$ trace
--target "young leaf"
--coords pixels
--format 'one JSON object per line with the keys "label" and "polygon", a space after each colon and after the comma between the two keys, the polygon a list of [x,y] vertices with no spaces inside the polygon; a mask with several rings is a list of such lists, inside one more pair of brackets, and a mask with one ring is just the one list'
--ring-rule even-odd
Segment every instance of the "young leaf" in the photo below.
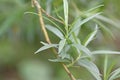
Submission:
{"label": "young leaf", "polygon": [[68,1],[67,0],[63,0],[64,8],[64,12],[65,24],[67,28],[68,26]]}
{"label": "young leaf", "polygon": [[55,44],[50,44],[43,46],[34,53],[37,54],[37,53],[42,51],[53,47],[57,47],[59,45]]}
{"label": "young leaf", "polygon": [[98,50],[96,51],[92,51],[92,54],[120,54],[120,52],[116,51],[104,50]]}
{"label": "young leaf", "polygon": [[61,31],[54,27],[50,25],[46,25],[46,28],[53,33],[58,37],[61,39],[64,39],[64,36]]}
{"label": "young leaf", "polygon": [[117,76],[120,75],[120,68],[119,68],[115,70],[110,74],[109,80],[114,80],[119,77]]}
{"label": "young leaf", "polygon": [[85,46],[86,46],[92,41],[98,30],[98,26],[96,24],[95,30],[87,36],[83,44]]}
{"label": "young leaf", "polygon": [[66,42],[66,39],[62,39],[59,43],[58,53],[60,53],[64,47]]}
{"label": "young leaf", "polygon": [[80,22],[78,27],[73,28],[71,31],[72,32],[76,31],[79,27],[87,22],[92,19],[101,14],[101,12],[97,13],[92,15],[93,16],[88,17]]}
{"label": "young leaf", "polygon": [[100,76],[101,75],[96,65],[92,62],[88,60],[79,60],[78,63],[79,65],[85,67],[96,79],[97,80],[102,80]]}

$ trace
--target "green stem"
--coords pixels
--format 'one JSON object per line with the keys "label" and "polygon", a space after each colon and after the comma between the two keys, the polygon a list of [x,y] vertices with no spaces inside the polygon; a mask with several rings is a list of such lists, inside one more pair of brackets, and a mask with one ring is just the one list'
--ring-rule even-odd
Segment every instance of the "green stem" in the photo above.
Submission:
{"label": "green stem", "polygon": [[109,56],[105,55],[104,66],[104,80],[107,80],[108,76],[107,78],[107,69],[108,61],[108,57]]}

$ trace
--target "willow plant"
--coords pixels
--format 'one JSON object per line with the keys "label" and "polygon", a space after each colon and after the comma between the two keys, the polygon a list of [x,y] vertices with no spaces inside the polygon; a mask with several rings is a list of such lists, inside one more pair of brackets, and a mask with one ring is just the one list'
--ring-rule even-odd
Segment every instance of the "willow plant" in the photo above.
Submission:
{"label": "willow plant", "polygon": [[[117,69],[112,72],[111,71],[114,65],[110,65],[112,66],[108,68],[108,59],[109,58],[105,57],[104,68],[104,74],[102,75],[99,71],[98,67],[96,65],[92,60],[94,55],[105,54],[120,54],[120,52],[114,51],[102,50],[92,51],[87,47],[89,44],[95,37],[98,31],[100,26],[101,26],[99,22],[95,19],[94,18],[104,19],[100,17],[102,12],[98,12],[93,14],[89,14],[88,16],[88,13],[95,10],[99,8],[104,5],[100,5],[89,10],[84,13],[85,18],[82,18],[82,16],[77,17],[70,25],[69,22],[69,15],[68,17],[69,11],[69,7],[68,2],[67,0],[63,0],[64,16],[64,18],[60,17],[61,19],[62,20],[52,17],[51,15],[47,14],[45,10],[41,7],[37,0],[32,0],[32,5],[36,7],[38,11],[39,12],[34,14],[37,14],[39,16],[39,20],[41,24],[42,29],[45,36],[46,42],[41,41],[43,42],[40,43],[44,45],[34,53],[36,54],[42,51],[47,49],[52,48],[52,49],[56,56],[56,59],[49,59],[49,61],[54,62],[60,63],[68,74],[71,80],[77,80],[70,71],[69,68],[70,67],[77,66],[81,66],[86,68],[93,76],[96,80],[114,80],[119,77],[120,77],[120,68]],[[78,37],[79,32],[81,29],[82,25],[93,19],[94,19],[94,30],[91,32],[90,32],[88,36],[87,35],[84,41],[79,40],[81,39],[79,38]],[[59,43],[57,44],[51,43],[51,41],[47,32],[47,30],[51,31],[54,34],[59,38]],[[44,19],[49,21],[53,24],[53,25],[46,24],[44,24]],[[60,23],[65,26],[61,28],[58,24],[54,23],[56,22]],[[43,14],[46,14],[46,16],[41,15]],[[108,29],[106,28],[105,28],[106,30]]]}

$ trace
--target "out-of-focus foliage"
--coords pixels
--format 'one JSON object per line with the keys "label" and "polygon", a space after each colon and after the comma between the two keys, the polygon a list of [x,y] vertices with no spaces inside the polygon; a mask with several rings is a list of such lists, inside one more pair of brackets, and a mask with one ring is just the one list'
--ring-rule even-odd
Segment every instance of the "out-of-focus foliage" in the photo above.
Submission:
{"label": "out-of-focus foliage", "polygon": [[[47,59],[53,55],[51,51],[44,51],[45,54],[37,54],[35,55],[34,53],[40,46],[39,42],[44,40],[44,37],[42,32],[39,26],[38,16],[31,14],[23,14],[26,12],[33,12],[37,11],[35,9],[31,7],[31,1],[29,0],[0,0],[0,80],[14,80],[12,79],[19,80],[68,80],[67,74],[65,72],[59,64],[53,64],[55,63],[48,64],[48,63]],[[120,0],[68,0],[69,2],[69,21],[72,22],[74,18],[78,17],[78,15],[82,15],[83,12],[93,7],[103,4],[104,6],[101,8],[96,10],[96,12],[97,12],[102,11],[105,16],[110,18],[115,22],[115,25],[110,25],[109,24],[104,22],[105,26],[109,27],[110,31],[114,32],[115,38],[114,40],[107,36],[111,36],[107,34],[102,34],[100,31],[98,34],[96,40],[89,45],[93,47],[91,49],[97,48],[96,49],[108,47],[108,49],[113,49],[119,50],[120,48],[119,44],[120,44],[119,30],[114,29],[114,26],[119,25],[120,21],[120,10],[119,3],[120,5]],[[63,5],[62,0],[39,0],[40,3],[43,8],[50,14],[55,17],[57,17],[57,12],[61,16],[63,16]],[[75,77],[84,79],[85,80],[91,79],[91,75],[82,67],[76,69],[72,68],[71,69],[71,70],[75,76]],[[79,36],[81,36],[83,40],[87,34],[93,30],[93,24],[90,22],[86,23],[88,24],[83,25],[82,30],[82,32],[80,32]],[[102,73],[103,66],[102,64],[103,62],[103,56],[98,56],[98,58],[96,62]],[[58,38],[57,38],[50,32],[49,31],[50,38],[56,42],[58,42]],[[114,59],[119,61],[119,56],[110,56],[110,61]],[[45,20],[46,23],[50,23],[49,22]],[[92,27],[92,29],[90,28],[88,27]],[[81,73],[82,71],[82,74],[78,74]],[[95,13],[95,12],[91,12],[94,13]],[[102,20],[100,21],[103,22]],[[86,30],[88,31],[83,31]],[[82,75],[85,74],[87,75]]]}

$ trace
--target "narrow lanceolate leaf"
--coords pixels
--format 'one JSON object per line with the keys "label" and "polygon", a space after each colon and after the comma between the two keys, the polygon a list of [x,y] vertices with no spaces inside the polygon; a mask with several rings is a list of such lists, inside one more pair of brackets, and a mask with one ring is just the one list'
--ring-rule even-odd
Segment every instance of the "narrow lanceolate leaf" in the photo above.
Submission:
{"label": "narrow lanceolate leaf", "polygon": [[119,68],[115,70],[110,74],[109,80],[116,80],[114,79],[118,78],[118,75],[120,78],[119,74],[120,76],[120,68]]}
{"label": "narrow lanceolate leaf", "polygon": [[73,32],[71,31],[77,27],[78,29],[74,32],[77,37],[81,28],[80,23],[81,23],[81,19],[80,18],[78,19],[73,22],[71,27],[70,28],[70,34]]}
{"label": "narrow lanceolate leaf", "polygon": [[87,36],[83,44],[85,46],[86,46],[92,41],[96,34],[98,30],[98,26],[96,24],[95,30]]}
{"label": "narrow lanceolate leaf", "polygon": [[43,42],[39,42],[45,46],[46,45],[48,45],[48,43]]}
{"label": "narrow lanceolate leaf", "polygon": [[93,51],[92,54],[120,54],[120,52],[116,51],[103,50],[96,50],[98,51]]}
{"label": "narrow lanceolate leaf", "polygon": [[96,17],[97,16],[101,14],[101,12],[99,13],[93,14],[92,16],[85,18],[87,19],[82,20],[80,24],[79,23],[80,26],[76,27],[70,32],[72,32],[76,31],[79,27],[89,21]]}
{"label": "narrow lanceolate leaf", "polygon": [[64,58],[69,59],[70,59],[70,55],[66,52],[71,48],[69,47],[71,46],[68,45],[64,46],[64,47],[60,53],[59,55],[62,59],[66,59]]}
{"label": "narrow lanceolate leaf", "polygon": [[50,44],[46,45],[42,47],[35,52],[35,54],[42,51],[53,47],[57,47],[59,45],[55,44]]}
{"label": "narrow lanceolate leaf", "polygon": [[93,20],[99,25],[100,25],[101,28],[103,32],[104,33],[113,38],[115,38],[112,32],[108,27],[107,29],[107,25],[106,27],[103,23],[98,20]]}
{"label": "narrow lanceolate leaf", "polygon": [[96,79],[97,80],[102,80],[100,76],[101,75],[98,68],[97,67],[94,63],[88,60],[79,60],[78,63],[79,65],[85,67]]}
{"label": "narrow lanceolate leaf", "polygon": [[104,76],[104,80],[108,79],[107,73],[108,67],[108,57],[109,56],[105,55],[104,66],[104,72],[103,70],[104,75],[103,78]]}
{"label": "narrow lanceolate leaf", "polygon": [[64,47],[66,42],[66,39],[64,39],[60,41],[59,44],[58,53],[60,53]]}
{"label": "narrow lanceolate leaf", "polygon": [[49,61],[54,62],[71,62],[69,60],[65,59],[48,59]]}
{"label": "narrow lanceolate leaf", "polygon": [[68,1],[67,0],[63,0],[64,8],[64,16],[65,20],[65,24],[68,28]]}
{"label": "narrow lanceolate leaf", "polygon": [[85,52],[83,53],[88,55],[87,56],[91,57],[92,54],[90,50],[86,47],[80,44],[73,44],[73,45],[78,51],[79,53],[79,50]]}
{"label": "narrow lanceolate leaf", "polygon": [[100,8],[104,6],[105,5],[99,5],[97,6],[92,8],[86,11],[86,13],[90,13],[91,11],[95,11],[95,10]]}
{"label": "narrow lanceolate leaf", "polygon": [[101,15],[98,16],[96,16],[96,18],[101,20],[112,25],[117,28],[120,29],[120,25],[119,27],[120,23],[118,23],[115,21],[111,19]]}
{"label": "narrow lanceolate leaf", "polygon": [[64,39],[64,37],[61,31],[54,27],[50,25],[46,25],[46,28],[53,33],[58,37],[61,39]]}

